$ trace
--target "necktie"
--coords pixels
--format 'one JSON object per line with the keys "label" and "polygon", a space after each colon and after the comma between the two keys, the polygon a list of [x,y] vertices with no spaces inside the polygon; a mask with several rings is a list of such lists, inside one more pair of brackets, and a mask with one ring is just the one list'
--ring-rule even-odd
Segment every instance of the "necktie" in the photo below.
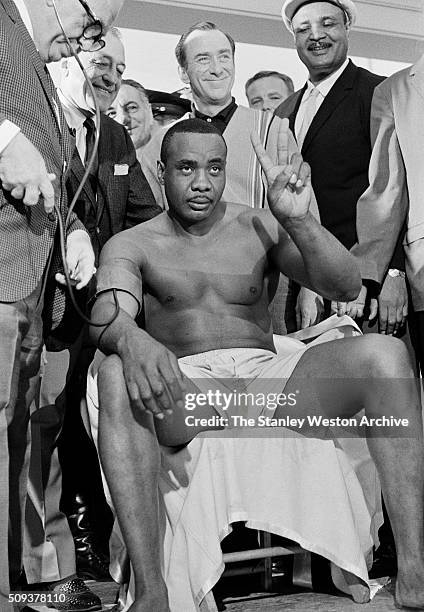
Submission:
{"label": "necktie", "polygon": [[297,138],[298,145],[300,150],[301,150],[307,133],[314,117],[316,113],[317,101],[319,94],[319,90],[314,87],[310,92],[307,100],[305,104],[305,111],[302,123],[300,127],[299,132]]}
{"label": "necktie", "polygon": [[[90,159],[94,148],[96,130],[94,122],[91,118],[87,118],[84,122],[84,126],[86,129],[86,149],[85,154],[84,165],[86,166]],[[90,174],[95,175],[97,174],[98,160],[96,155],[91,170]]]}

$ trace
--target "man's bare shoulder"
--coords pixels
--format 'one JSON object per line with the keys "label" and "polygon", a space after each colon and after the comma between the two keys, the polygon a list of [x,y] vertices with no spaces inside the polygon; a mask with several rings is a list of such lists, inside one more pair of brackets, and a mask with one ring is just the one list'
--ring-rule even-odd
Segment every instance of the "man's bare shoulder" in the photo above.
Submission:
{"label": "man's bare shoulder", "polygon": [[113,259],[131,259],[141,266],[145,258],[153,247],[158,236],[166,232],[166,227],[168,216],[165,211],[155,217],[131,228],[118,233],[109,239],[102,251],[101,256],[101,261]]}

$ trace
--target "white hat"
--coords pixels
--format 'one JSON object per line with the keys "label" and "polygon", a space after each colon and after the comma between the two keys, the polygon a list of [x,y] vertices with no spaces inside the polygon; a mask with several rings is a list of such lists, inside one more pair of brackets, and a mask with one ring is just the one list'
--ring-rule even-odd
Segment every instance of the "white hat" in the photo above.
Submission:
{"label": "white hat", "polygon": [[302,5],[308,4],[321,1],[330,3],[340,8],[348,15],[350,27],[356,22],[357,10],[352,0],[285,0],[281,12],[283,21],[287,29],[292,33],[292,28],[291,24],[293,16]]}

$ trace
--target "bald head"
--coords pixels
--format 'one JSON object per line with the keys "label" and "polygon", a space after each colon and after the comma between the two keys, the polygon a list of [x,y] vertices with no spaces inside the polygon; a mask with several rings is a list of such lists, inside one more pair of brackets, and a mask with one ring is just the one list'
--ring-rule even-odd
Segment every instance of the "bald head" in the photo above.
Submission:
{"label": "bald head", "polygon": [[94,20],[100,21],[104,34],[115,20],[125,0],[87,0],[83,3],[78,0],[24,0],[29,13],[34,34],[34,40],[41,57],[45,62],[57,61],[64,57],[69,57],[71,53],[59,23],[58,16],[62,24],[65,32],[75,53],[80,50],[80,41],[83,35],[84,29],[93,24]]}

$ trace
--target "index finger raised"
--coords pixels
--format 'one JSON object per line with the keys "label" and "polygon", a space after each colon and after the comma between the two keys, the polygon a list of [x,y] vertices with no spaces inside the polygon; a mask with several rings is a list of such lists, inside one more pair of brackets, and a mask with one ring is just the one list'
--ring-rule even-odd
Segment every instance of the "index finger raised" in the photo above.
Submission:
{"label": "index finger raised", "polygon": [[274,165],[274,164],[264,148],[256,132],[251,132],[250,136],[253,148],[254,148],[256,155],[263,170],[266,174]]}

